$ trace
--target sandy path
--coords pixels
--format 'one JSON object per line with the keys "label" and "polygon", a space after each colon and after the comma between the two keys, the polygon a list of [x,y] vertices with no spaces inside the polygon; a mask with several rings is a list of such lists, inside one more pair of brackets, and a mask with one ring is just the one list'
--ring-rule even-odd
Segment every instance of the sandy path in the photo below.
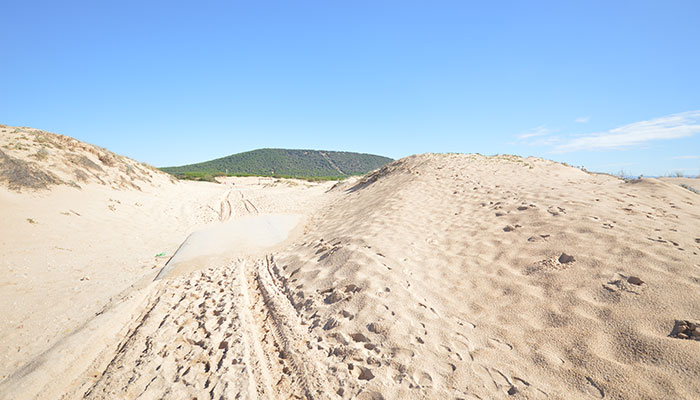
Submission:
{"label": "sandy path", "polygon": [[[17,193],[0,189],[0,202],[3,217],[0,268],[6,272],[0,279],[0,311],[5,317],[0,323],[0,332],[4,338],[0,346],[0,393],[12,393],[13,398],[54,398],[63,388],[73,385],[71,373],[80,375],[92,359],[113,344],[129,319],[138,316],[138,301],[153,294],[149,284],[188,235],[204,227],[235,221],[250,215],[280,213],[304,215],[318,206],[320,197],[333,183],[313,184],[301,181],[249,178],[229,178],[221,185],[196,182],[184,182],[136,191],[117,191],[103,186],[85,186],[82,190],[66,187],[58,187],[49,192]],[[56,374],[66,375],[59,384],[47,385]],[[156,257],[161,251],[166,256]],[[37,223],[27,222],[28,217]]]}
{"label": "sandy path", "polygon": [[210,269],[173,280],[161,285],[158,295],[145,307],[145,311],[118,347],[118,351],[101,376],[87,391],[85,399],[134,398],[245,398],[288,398],[292,397],[324,398],[323,392],[326,387],[310,352],[308,338],[298,330],[300,321],[269,273],[267,260],[242,259],[231,264]]}
{"label": "sandy path", "polygon": [[185,182],[141,192],[133,191],[117,191],[99,186],[84,187],[81,191],[66,187],[59,187],[50,192],[28,193],[0,192],[0,200],[2,219],[0,247],[0,270],[5,272],[0,279],[0,311],[5,317],[0,323],[0,331],[5,339],[0,344],[0,380],[9,376],[12,372],[49,349],[62,337],[73,333],[108,304],[121,298],[141,282],[151,280],[168,258],[155,256],[160,253],[171,255],[185,236],[194,230],[216,221],[216,216],[205,206],[216,201],[221,189],[218,185]]}

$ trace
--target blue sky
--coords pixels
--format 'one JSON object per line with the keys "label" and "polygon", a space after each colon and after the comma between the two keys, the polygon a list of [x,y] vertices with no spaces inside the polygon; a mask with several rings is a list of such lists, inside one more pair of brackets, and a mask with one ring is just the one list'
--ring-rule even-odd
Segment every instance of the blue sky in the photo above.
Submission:
{"label": "blue sky", "polygon": [[652,175],[672,173],[700,174],[700,1],[550,1],[486,2],[448,1],[381,1],[129,2],[42,2],[26,0],[1,2],[3,21],[0,39],[0,123],[34,127],[68,135],[160,167],[195,162],[262,147],[306,148],[370,152],[397,158],[423,152],[507,153],[540,156],[600,171]]}

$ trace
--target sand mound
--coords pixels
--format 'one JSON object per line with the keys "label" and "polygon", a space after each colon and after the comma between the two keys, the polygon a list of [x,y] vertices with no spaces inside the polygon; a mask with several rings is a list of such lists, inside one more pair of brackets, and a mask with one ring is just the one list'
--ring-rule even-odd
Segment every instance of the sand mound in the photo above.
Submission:
{"label": "sand mound", "polygon": [[17,191],[24,189],[46,189],[51,186],[64,184],[79,188],[87,184],[96,183],[120,190],[127,189],[141,190],[143,185],[159,185],[175,182],[174,178],[146,164],[113,153],[105,149],[69,137],[31,128],[0,125],[0,183],[4,183],[11,189]]}
{"label": "sand mound", "polygon": [[290,300],[309,329],[309,341],[327,355],[320,361],[326,366],[333,393],[340,389],[346,399],[365,394],[387,398],[498,398],[512,396],[527,398],[697,398],[700,394],[700,363],[700,345],[671,337],[677,320],[697,319],[700,314],[700,197],[691,192],[653,179],[634,184],[539,159],[466,155],[422,155],[400,160],[358,182],[347,194],[315,218],[315,226],[299,245],[277,255],[276,270]]}

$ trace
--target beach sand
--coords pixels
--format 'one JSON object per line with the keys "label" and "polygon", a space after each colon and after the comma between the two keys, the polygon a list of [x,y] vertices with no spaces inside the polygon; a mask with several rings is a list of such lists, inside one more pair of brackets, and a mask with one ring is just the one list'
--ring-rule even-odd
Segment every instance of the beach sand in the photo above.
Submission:
{"label": "beach sand", "polygon": [[[358,180],[320,183],[254,178],[226,178],[224,183],[174,182],[155,172],[158,182],[122,190],[93,182],[78,188],[64,185],[37,192],[0,189],[2,220],[0,310],[6,318],[2,322],[0,398],[176,399],[187,398],[499,399],[700,398],[700,341],[692,324],[700,322],[700,196],[672,181],[655,179],[628,182],[533,157],[427,154],[404,158]],[[237,247],[235,222],[272,214],[298,217],[298,225],[272,222],[277,240],[257,241],[255,235],[244,238],[260,245]],[[197,231],[180,257],[180,266],[153,280],[172,255]]]}

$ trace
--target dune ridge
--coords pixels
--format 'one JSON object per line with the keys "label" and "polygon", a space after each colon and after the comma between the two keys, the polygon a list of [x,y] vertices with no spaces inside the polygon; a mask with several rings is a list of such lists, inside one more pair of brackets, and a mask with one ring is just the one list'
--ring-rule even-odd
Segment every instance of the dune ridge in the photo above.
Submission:
{"label": "dune ridge", "polygon": [[141,190],[143,185],[158,186],[168,183],[175,184],[175,178],[151,166],[117,154],[100,147],[80,141],[71,137],[28,127],[16,127],[0,125],[0,181],[13,190],[19,191],[23,189],[44,190],[56,185],[67,185],[77,188],[87,184],[95,183],[119,190],[130,189]]}

